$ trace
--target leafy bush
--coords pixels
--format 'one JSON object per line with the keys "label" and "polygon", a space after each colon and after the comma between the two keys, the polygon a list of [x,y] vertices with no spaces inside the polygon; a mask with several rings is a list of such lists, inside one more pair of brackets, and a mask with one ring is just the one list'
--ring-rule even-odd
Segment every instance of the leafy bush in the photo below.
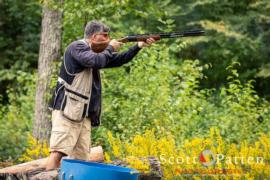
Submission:
{"label": "leafy bush", "polygon": [[[139,135],[133,136],[130,141],[123,141],[118,138],[113,137],[111,133],[108,133],[108,137],[110,145],[110,151],[106,152],[106,161],[110,162],[115,159],[120,159],[128,163],[130,167],[134,168],[144,173],[148,173],[150,168],[148,162],[144,160],[148,157],[155,157],[160,160],[164,178],[169,180],[174,179],[184,179],[188,178],[197,179],[211,178],[216,179],[222,179],[233,176],[237,178],[252,179],[263,179],[269,177],[270,173],[269,169],[268,160],[270,156],[270,137],[264,134],[260,134],[254,143],[249,143],[245,140],[238,144],[231,143],[231,144],[226,143],[220,134],[219,130],[215,128],[210,128],[210,131],[205,138],[200,137],[188,138],[177,145],[178,139],[172,135],[167,135],[162,132],[154,130],[149,130]],[[210,156],[201,153],[206,151],[211,152]],[[207,162],[215,162],[212,164],[207,164]],[[164,136],[159,137],[161,132]]]}
{"label": "leafy bush", "polygon": [[34,109],[35,87],[35,78],[36,76],[34,72],[33,74],[20,71],[16,72],[16,86],[8,88],[8,92],[9,104],[4,106],[0,103],[0,137],[1,135],[0,144],[0,161],[11,161],[9,160],[15,161],[19,158],[24,151],[27,144],[27,132],[32,131],[32,121]]}
{"label": "leafy bush", "polygon": [[27,143],[27,148],[20,158],[19,157],[19,161],[25,162],[28,161],[36,160],[41,158],[46,157],[49,155],[49,149],[48,145],[46,141],[44,142],[40,142],[36,140],[33,136],[29,134],[28,136]]}
{"label": "leafy bush", "polygon": [[102,128],[94,130],[94,137],[98,142],[109,143],[97,137],[104,137],[107,129],[123,139],[125,139],[154,127],[157,131],[164,130],[175,135],[178,141],[181,142],[187,138],[199,136],[204,137],[208,132],[210,127],[218,127],[222,135],[226,141],[237,143],[245,140],[252,141],[257,137],[259,133],[269,133],[269,103],[258,97],[252,85],[253,81],[249,81],[245,83],[241,82],[238,78],[237,67],[240,63],[235,62],[228,66],[228,71],[227,84],[220,88],[220,90],[212,89],[199,89],[200,81],[204,81],[203,70],[208,69],[209,65],[202,66],[198,60],[186,60],[181,62],[170,55],[168,48],[160,47],[154,47],[149,50],[145,50],[132,62],[121,69],[116,69],[106,70],[103,74],[103,93],[104,100],[103,104]]}

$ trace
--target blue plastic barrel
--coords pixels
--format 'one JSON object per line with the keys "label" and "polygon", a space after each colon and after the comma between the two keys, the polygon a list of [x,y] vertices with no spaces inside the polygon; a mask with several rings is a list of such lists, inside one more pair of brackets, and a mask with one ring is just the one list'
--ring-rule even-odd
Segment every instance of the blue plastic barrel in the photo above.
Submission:
{"label": "blue plastic barrel", "polygon": [[91,162],[69,159],[63,159],[62,161],[60,170],[59,175],[59,179],[62,180],[114,180],[138,180],[139,172],[134,169],[108,164]]}

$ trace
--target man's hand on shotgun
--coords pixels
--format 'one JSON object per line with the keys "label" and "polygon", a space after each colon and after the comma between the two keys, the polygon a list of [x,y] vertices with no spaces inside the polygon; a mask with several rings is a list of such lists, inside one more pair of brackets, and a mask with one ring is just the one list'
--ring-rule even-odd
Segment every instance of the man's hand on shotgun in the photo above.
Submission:
{"label": "man's hand on shotgun", "polygon": [[156,40],[152,38],[148,38],[145,43],[145,41],[140,41],[138,42],[138,46],[141,48],[147,47],[156,41]]}

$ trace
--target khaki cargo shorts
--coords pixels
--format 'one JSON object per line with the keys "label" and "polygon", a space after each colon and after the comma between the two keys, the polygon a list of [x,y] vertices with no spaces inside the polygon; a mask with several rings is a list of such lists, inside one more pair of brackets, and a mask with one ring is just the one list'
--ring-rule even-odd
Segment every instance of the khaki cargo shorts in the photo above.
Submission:
{"label": "khaki cargo shorts", "polygon": [[56,151],[61,152],[67,155],[72,159],[89,160],[89,157],[91,145],[91,137],[90,139],[91,131],[91,123],[89,118],[85,118],[82,122],[73,122],[69,120],[63,116],[61,111],[59,110],[53,110],[52,113],[52,131],[50,141],[50,152]]}

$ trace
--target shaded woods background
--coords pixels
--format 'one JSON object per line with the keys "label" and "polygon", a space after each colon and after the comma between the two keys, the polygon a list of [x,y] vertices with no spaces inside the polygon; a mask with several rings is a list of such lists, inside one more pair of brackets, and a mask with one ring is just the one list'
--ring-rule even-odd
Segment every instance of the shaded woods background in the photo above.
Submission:
{"label": "shaded woods background", "polygon": [[[122,139],[128,139],[137,134],[141,134],[150,129],[155,128],[158,137],[164,133],[173,135],[178,146],[185,140],[197,137],[206,137],[211,127],[218,128],[224,141],[239,144],[244,141],[251,143],[256,141],[261,133],[269,134],[270,66],[269,62],[270,52],[269,46],[270,42],[270,3],[266,0],[246,0],[242,1],[230,0],[179,1],[173,0],[153,1],[134,0],[116,1],[102,0],[90,2],[86,0],[74,1],[66,0],[63,6],[59,8],[63,11],[62,34],[62,53],[68,44],[74,40],[83,37],[83,28],[86,22],[95,19],[101,20],[109,25],[112,30],[111,34],[112,38],[118,38],[127,34],[198,29],[205,29],[207,33],[206,37],[178,39],[161,41],[149,49],[142,50],[135,60],[121,68],[106,70],[102,71],[103,81],[103,105],[102,126],[93,130],[93,144],[109,149],[106,132],[110,130],[116,136]],[[28,134],[32,132],[36,76],[41,24],[42,6],[39,1],[29,0],[23,2],[12,0],[1,0],[0,5],[1,22],[0,26],[0,161],[6,161],[17,162],[29,145],[27,140]],[[53,68],[56,76],[61,59],[59,59]],[[122,50],[127,49],[130,44],[125,46]],[[55,80],[50,84],[55,85]]]}

